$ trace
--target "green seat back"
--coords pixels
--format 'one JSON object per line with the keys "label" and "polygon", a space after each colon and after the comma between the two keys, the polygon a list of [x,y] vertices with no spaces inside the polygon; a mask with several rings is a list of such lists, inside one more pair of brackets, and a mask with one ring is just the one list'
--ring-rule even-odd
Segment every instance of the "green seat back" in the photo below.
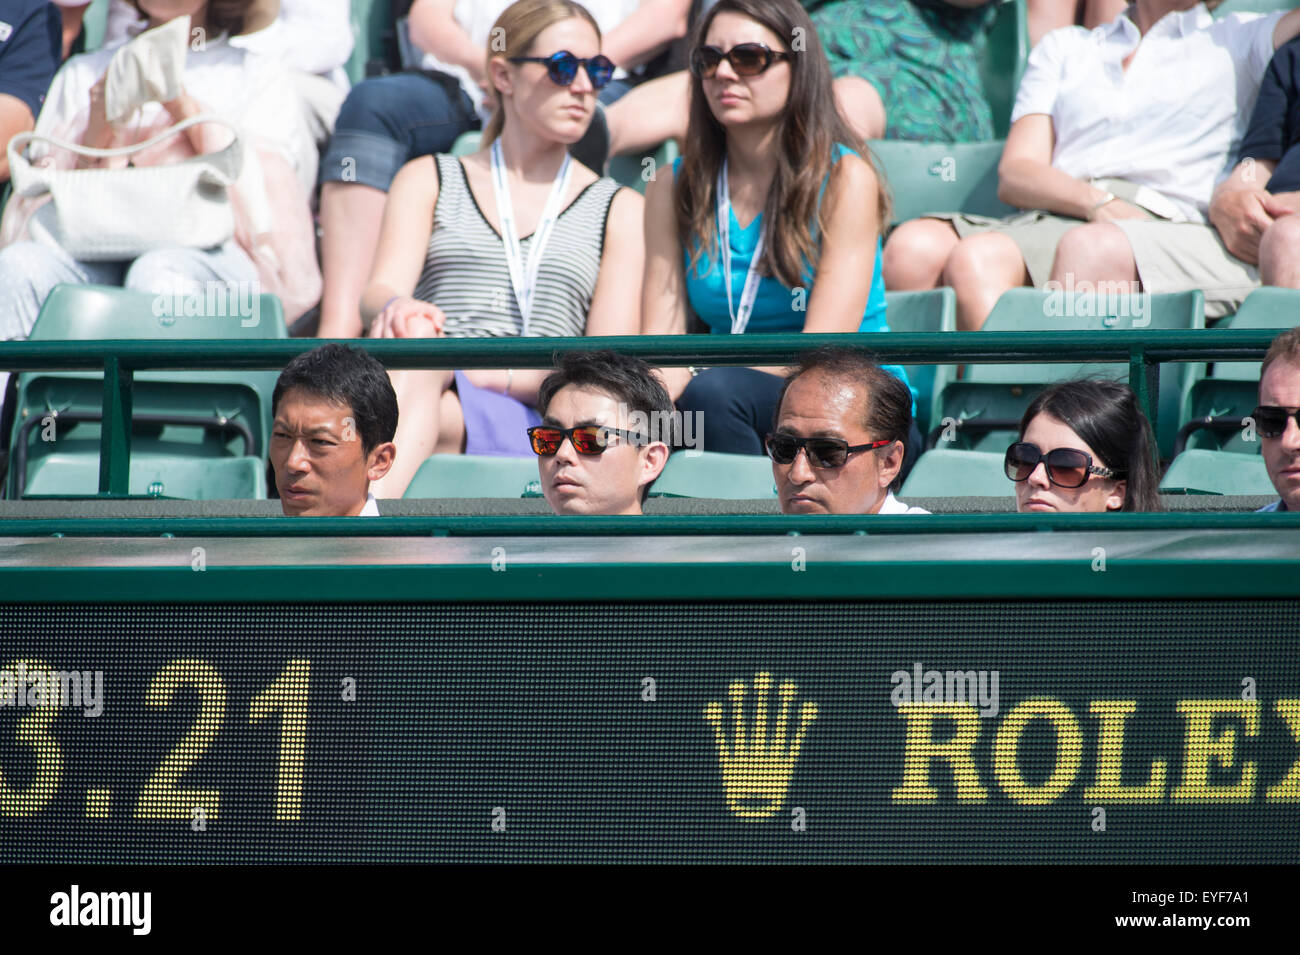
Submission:
{"label": "green seat back", "polygon": [[[910,333],[941,333],[955,330],[956,297],[950,286],[931,290],[886,293],[887,319],[891,332]],[[917,392],[916,420],[922,432],[928,431],[935,402],[944,385],[955,376],[955,365],[904,365],[904,369]]]}
{"label": "green seat back", "polygon": [[1025,68],[1030,48],[1027,18],[1027,0],[1004,0],[999,6],[997,17],[988,36],[981,72],[986,97],[992,107],[995,136],[1006,137],[1010,124],[1010,118],[1019,84]]}
{"label": "green seat back", "polygon": [[367,64],[373,60],[383,61],[389,67],[398,65],[389,61],[389,56],[384,39],[393,32],[393,21],[390,0],[351,0],[351,20],[354,43],[353,51],[344,67],[350,80],[355,85],[367,76]]}
{"label": "green seat back", "polygon": [[[1280,331],[1300,325],[1300,290],[1266,286],[1261,286],[1250,293],[1234,315],[1226,317],[1216,324],[1216,328],[1274,328]],[[1210,372],[1213,377],[1235,380],[1252,380],[1258,383],[1261,362],[1216,362]]]}
{"label": "green seat back", "polygon": [[[1208,375],[1193,382],[1183,409],[1182,424],[1208,417],[1233,417],[1240,420],[1251,414],[1256,405],[1261,362],[1216,362],[1209,367]],[[1300,324],[1300,290],[1263,286],[1250,293],[1236,313],[1221,320],[1215,328],[1273,328],[1284,330]],[[1228,431],[1206,430],[1191,431],[1187,441],[1187,448],[1228,451],[1257,455],[1260,447],[1258,440],[1246,440],[1246,434],[1240,429]]]}
{"label": "green seat back", "polygon": [[762,499],[775,497],[775,486],[771,462],[766,456],[704,452],[679,451],[671,455],[661,475],[651,487],[650,496],[728,499]]}
{"label": "green seat back", "polygon": [[1258,454],[1240,454],[1231,452],[1200,449],[1188,449],[1179,454],[1171,463],[1159,486],[1161,491],[1190,490],[1228,495],[1272,495],[1276,492],[1269,478],[1263,458]]}
{"label": "green seat back", "polygon": [[674,140],[667,140],[652,153],[641,156],[615,156],[610,158],[608,166],[608,176],[621,184],[644,194],[647,182],[661,170],[669,169],[679,155],[679,151]]}
{"label": "green seat back", "polygon": [[[129,340],[282,339],[287,337],[282,308],[274,295],[232,303],[211,302],[216,311],[207,312],[208,302],[186,301],[112,287],[85,285],[58,285],[46,298],[29,339],[51,341],[119,339]],[[225,418],[243,422],[253,436],[253,455],[265,455],[271,416],[271,399],[277,371],[185,370],[136,373],[133,395],[134,415],[178,414]],[[11,449],[25,423],[34,416],[42,420],[50,411],[99,413],[102,403],[102,374],[83,372],[33,372],[20,375],[17,384],[17,411],[10,441]],[[176,453],[209,457],[245,454],[243,441],[190,426],[164,426],[135,423],[132,441],[157,439]],[[44,425],[33,426],[27,435],[28,478],[39,458],[58,450],[66,439],[98,440],[98,423],[89,422],[59,427],[56,441],[41,440]],[[201,310],[207,314],[174,314]]]}
{"label": "green seat back", "polygon": [[933,212],[961,212],[991,216],[1006,216],[1018,210],[998,200],[998,168],[1004,144],[1002,140],[974,143],[924,143],[896,140],[871,140],[868,145],[888,185],[893,201],[892,223],[900,223]]}
{"label": "green seat back", "polygon": [[[1187,329],[1204,327],[1203,294],[1198,290],[1157,295],[1115,297],[1109,301],[1099,296],[1074,296],[1020,287],[1003,294],[983,327],[987,331],[1065,330],[1106,332],[1111,329]],[[1018,419],[1036,394],[1050,383],[1082,377],[1106,377],[1128,381],[1127,364],[1092,363],[967,364],[964,379],[947,383],[940,398],[938,427],[948,418]],[[1177,434],[1180,412],[1192,382],[1204,374],[1204,364],[1180,363],[1162,367],[1157,438],[1163,454],[1170,454]],[[1002,452],[1015,435],[1011,430],[998,430],[977,439],[958,438],[957,447]]]}
{"label": "green seat back", "polygon": [[1226,0],[1212,12],[1217,19],[1233,13],[1269,13],[1294,9],[1298,5],[1296,0]]}
{"label": "green seat back", "polygon": [[900,497],[961,497],[965,496],[1014,497],[1014,484],[1006,476],[1003,465],[1004,453],[963,450],[951,450],[936,448],[924,452],[916,462],[899,493]]}
{"label": "green seat back", "polygon": [[453,145],[451,155],[459,157],[471,154],[478,150],[481,142],[481,132],[477,131],[470,131],[459,136]]}
{"label": "green seat back", "polygon": [[1258,374],[1253,379],[1243,380],[1208,377],[1194,382],[1188,396],[1183,424],[1208,418],[1231,418],[1236,424],[1229,430],[1212,430],[1207,428],[1189,431],[1185,448],[1235,452],[1242,454],[1259,454],[1260,446],[1258,436],[1252,434],[1249,441],[1243,423],[1257,405]]}
{"label": "green seat back", "polygon": [[[265,464],[256,457],[202,458],[143,452],[132,454],[128,488],[131,495],[145,495],[196,500],[266,499]],[[33,462],[24,496],[50,496],[69,497],[94,496],[99,490],[99,462],[97,450],[81,453],[59,450]]]}
{"label": "green seat back", "polygon": [[420,467],[403,496],[409,498],[521,498],[529,484],[539,479],[537,458],[475,455],[437,454],[427,458]]}
{"label": "green seat back", "polygon": [[[109,286],[85,285],[58,285],[47,296],[29,336],[32,340],[117,339],[278,339],[287,337],[282,307],[275,296],[267,294],[224,302],[161,296]],[[193,310],[198,314],[181,314]]]}
{"label": "green seat back", "polygon": [[92,0],[83,15],[84,47],[84,52],[91,52],[99,49],[103,44],[107,23],[110,0]]}

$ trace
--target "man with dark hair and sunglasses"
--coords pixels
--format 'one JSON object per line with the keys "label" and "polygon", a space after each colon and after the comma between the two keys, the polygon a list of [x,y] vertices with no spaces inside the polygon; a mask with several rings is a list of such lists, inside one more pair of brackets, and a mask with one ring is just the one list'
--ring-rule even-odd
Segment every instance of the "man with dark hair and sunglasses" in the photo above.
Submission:
{"label": "man with dark hair and sunglasses", "polygon": [[660,475],[669,455],[669,446],[659,435],[672,439],[673,405],[667,393],[646,362],[607,350],[567,353],[559,357],[556,370],[540,385],[537,408],[543,424],[527,429],[531,445],[537,456],[544,497],[557,514],[613,515],[640,514],[651,483]]}
{"label": "man with dark hair and sunglasses", "polygon": [[1300,328],[1294,328],[1280,334],[1271,344],[1262,364],[1259,388],[1259,405],[1253,414],[1256,432],[1260,436],[1262,453],[1271,481],[1281,498],[1261,511],[1300,511],[1300,418],[1296,417],[1300,409]]}
{"label": "man with dark hair and sunglasses", "polygon": [[784,383],[773,430],[764,443],[772,464],[781,508],[787,514],[927,514],[925,510],[898,502],[893,493],[900,483],[906,443],[912,424],[912,396],[907,385],[873,361],[867,353],[849,348],[822,347],[805,354]]}
{"label": "man with dark hair and sunglasses", "polygon": [[280,374],[272,395],[273,420],[269,454],[284,516],[378,516],[379,512],[368,486],[388,472],[397,454],[393,441],[398,419],[398,400],[383,364],[362,349],[329,343],[295,357]]}

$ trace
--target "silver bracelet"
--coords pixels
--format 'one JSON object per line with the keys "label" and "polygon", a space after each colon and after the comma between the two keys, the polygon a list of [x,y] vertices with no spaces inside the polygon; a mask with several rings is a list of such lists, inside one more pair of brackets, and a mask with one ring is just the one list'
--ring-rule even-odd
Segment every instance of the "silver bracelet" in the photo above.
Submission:
{"label": "silver bracelet", "polygon": [[506,388],[504,393],[506,396],[510,396],[510,392],[513,380],[513,375],[514,373],[513,369],[508,369],[508,376]]}
{"label": "silver bracelet", "polygon": [[1093,205],[1088,212],[1087,221],[1093,221],[1098,211],[1103,207],[1118,198],[1112,193],[1107,191],[1102,199]]}

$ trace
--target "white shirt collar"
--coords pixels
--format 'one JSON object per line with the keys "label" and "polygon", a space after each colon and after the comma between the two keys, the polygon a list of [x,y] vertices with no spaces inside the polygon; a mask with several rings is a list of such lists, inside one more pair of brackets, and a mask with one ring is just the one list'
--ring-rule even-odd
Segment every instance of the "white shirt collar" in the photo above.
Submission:
{"label": "white shirt collar", "polygon": [[911,507],[898,500],[890,490],[877,513],[882,515],[893,514],[928,514],[929,512],[917,507]]}
{"label": "white shirt collar", "polygon": [[[1172,11],[1164,16],[1152,26],[1151,33],[1159,27],[1163,32],[1175,32],[1181,37],[1205,28],[1213,22],[1213,16],[1202,1],[1187,10]],[[1102,28],[1105,37],[1109,39],[1119,33],[1124,34],[1124,38],[1135,44],[1140,37],[1134,19],[1136,13],[1135,4],[1131,4],[1112,21]]]}
{"label": "white shirt collar", "polygon": [[374,494],[368,493],[366,503],[363,508],[357,516],[380,516],[376,501]]}

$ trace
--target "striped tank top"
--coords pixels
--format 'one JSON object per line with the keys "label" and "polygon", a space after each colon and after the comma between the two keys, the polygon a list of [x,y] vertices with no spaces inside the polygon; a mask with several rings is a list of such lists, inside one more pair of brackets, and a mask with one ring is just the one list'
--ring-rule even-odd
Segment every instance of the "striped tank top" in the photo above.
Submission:
{"label": "striped tank top", "polygon": [[[488,222],[469,187],[463,166],[457,158],[447,155],[435,155],[439,191],[434,213],[434,226],[414,297],[436,304],[447,315],[444,333],[447,337],[519,337],[523,321],[511,282],[502,237]],[[610,206],[620,184],[602,177],[585,188],[559,215],[541,260],[528,336],[583,336],[598,276]],[[521,238],[521,249],[525,262],[531,251],[533,235]]]}

